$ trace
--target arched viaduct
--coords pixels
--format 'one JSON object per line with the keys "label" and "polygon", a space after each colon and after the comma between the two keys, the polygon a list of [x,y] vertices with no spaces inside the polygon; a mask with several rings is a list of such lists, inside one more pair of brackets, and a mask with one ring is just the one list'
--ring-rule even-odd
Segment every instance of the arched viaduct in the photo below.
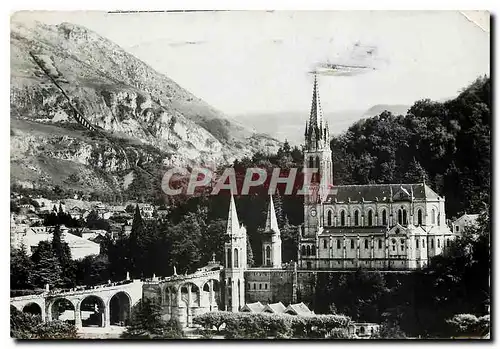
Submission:
{"label": "arched viaduct", "polygon": [[142,297],[143,292],[142,287],[144,282],[137,280],[128,280],[122,282],[106,284],[93,287],[85,287],[68,290],[51,290],[40,294],[15,297],[11,297],[10,301],[11,305],[22,311],[40,315],[44,321],[61,320],[73,322],[78,329],[85,327],[96,327],[125,326],[130,318],[132,308]]}

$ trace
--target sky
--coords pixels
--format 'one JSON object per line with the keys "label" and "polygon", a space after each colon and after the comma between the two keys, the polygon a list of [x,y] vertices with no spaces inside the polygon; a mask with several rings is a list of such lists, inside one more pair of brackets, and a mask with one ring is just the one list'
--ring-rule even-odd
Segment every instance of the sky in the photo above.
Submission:
{"label": "sky", "polygon": [[376,104],[410,104],[419,99],[427,98],[438,100],[453,97],[480,75],[490,74],[490,38],[488,17],[449,11],[253,11],[113,14],[102,12],[78,12],[26,12],[13,15],[19,18],[33,19],[49,24],[67,22],[82,25],[113,41],[160,72],[165,74],[196,95],[228,115],[298,111],[307,111],[310,107],[313,76],[309,73],[320,63],[336,63],[372,67],[362,73],[349,76],[323,75],[318,76],[322,107],[325,112],[335,112],[345,110],[365,110]]}

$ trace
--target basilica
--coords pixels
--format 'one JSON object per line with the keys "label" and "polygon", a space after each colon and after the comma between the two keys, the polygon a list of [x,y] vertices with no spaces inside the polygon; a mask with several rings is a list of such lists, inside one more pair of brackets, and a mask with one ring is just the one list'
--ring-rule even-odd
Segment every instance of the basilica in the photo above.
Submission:
{"label": "basilica", "polygon": [[299,229],[298,262],[293,265],[284,266],[281,259],[281,239],[272,198],[269,199],[266,223],[262,233],[262,266],[247,268],[246,228],[239,223],[233,196],[231,199],[227,227],[228,240],[225,245],[224,278],[224,301],[226,309],[234,311],[244,306],[246,302],[268,302],[287,301],[292,303],[305,299],[312,293],[316,272],[346,271],[359,269],[389,271],[408,271],[424,267],[431,257],[443,253],[456,236],[446,224],[445,199],[432,190],[425,182],[405,184],[333,185],[333,167],[328,124],[323,118],[320,102],[317,79],[315,77],[311,110],[305,129],[304,167],[314,169],[318,175],[311,185],[316,195],[306,195],[304,201],[304,223]]}

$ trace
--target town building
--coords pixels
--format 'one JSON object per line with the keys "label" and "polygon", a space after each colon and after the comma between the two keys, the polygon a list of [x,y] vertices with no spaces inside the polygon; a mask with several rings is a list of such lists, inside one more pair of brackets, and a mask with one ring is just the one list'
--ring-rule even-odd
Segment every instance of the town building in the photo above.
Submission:
{"label": "town building", "polygon": [[[29,227],[23,232],[18,232],[11,235],[11,248],[20,248],[23,244],[26,249],[27,254],[31,255],[41,241],[52,241],[52,237],[55,227],[47,226],[43,226],[39,227]],[[100,251],[100,245],[96,243],[72,234],[63,226],[61,226],[61,237],[64,242],[68,243],[71,253],[72,259],[77,260],[92,255],[99,255]]]}
{"label": "town building", "polygon": [[473,227],[477,226],[477,221],[480,215],[476,214],[466,214],[466,213],[461,216],[452,222],[452,231],[457,234],[459,234],[463,233],[466,228],[469,227]]}

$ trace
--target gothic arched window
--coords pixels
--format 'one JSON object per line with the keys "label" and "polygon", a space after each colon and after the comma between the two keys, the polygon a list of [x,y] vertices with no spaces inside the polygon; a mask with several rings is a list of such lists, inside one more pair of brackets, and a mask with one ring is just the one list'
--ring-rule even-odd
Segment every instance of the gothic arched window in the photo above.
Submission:
{"label": "gothic arched window", "polygon": [[314,159],[315,158],[311,157],[309,159],[309,168],[314,168]]}
{"label": "gothic arched window", "polygon": [[311,254],[311,247],[309,246],[307,246],[307,256],[310,256]]}
{"label": "gothic arched window", "polygon": [[403,224],[406,225],[408,224],[407,217],[407,210],[405,209],[402,210],[403,214]]}
{"label": "gothic arched window", "polygon": [[418,209],[417,214],[417,221],[418,225],[422,225],[422,220],[423,222],[422,215],[422,210],[420,209]]}
{"label": "gothic arched window", "polygon": [[416,244],[416,248],[419,248],[419,240],[417,239],[415,240]]}
{"label": "gothic arched window", "polygon": [[237,268],[239,267],[238,249],[236,247],[234,250],[234,267]]}
{"label": "gothic arched window", "polygon": [[434,248],[434,240],[432,237],[431,242],[431,248]]}
{"label": "gothic arched window", "polygon": [[267,246],[266,249],[266,263],[267,265],[271,265],[271,250],[270,246]]}
{"label": "gothic arched window", "polygon": [[354,239],[351,239],[351,249],[354,249]]}
{"label": "gothic arched window", "polygon": [[328,211],[327,216],[327,226],[332,226],[332,211]]}
{"label": "gothic arched window", "polygon": [[311,253],[314,257],[316,254],[316,249],[315,245],[313,245],[311,251]]}
{"label": "gothic arched window", "polygon": [[368,239],[365,239],[365,249],[368,249],[369,244]]}
{"label": "gothic arched window", "polygon": [[431,223],[434,224],[436,223],[436,216],[435,209],[432,209],[431,214]]}
{"label": "gothic arched window", "polygon": [[303,244],[301,247],[301,255],[306,255],[306,248]]}
{"label": "gothic arched window", "polygon": [[341,220],[340,224],[341,226],[345,226],[346,225],[345,222],[345,212],[343,209],[341,212],[341,217],[340,221]]}
{"label": "gothic arched window", "polygon": [[358,226],[359,224],[359,212],[360,211],[356,210],[354,216],[355,226]]}
{"label": "gothic arched window", "polygon": [[403,211],[404,210],[400,209],[398,211],[398,222],[399,224],[403,224]]}
{"label": "gothic arched window", "polygon": [[373,224],[373,211],[371,210],[369,210],[368,215],[368,226],[372,226]]}
{"label": "gothic arched window", "polygon": [[327,249],[327,239],[324,239],[323,242],[324,249]]}
{"label": "gothic arched window", "polygon": [[438,237],[437,242],[437,248],[440,248],[440,240]]}
{"label": "gothic arched window", "polygon": [[320,161],[319,156],[316,156],[316,167],[314,167],[318,169],[318,173],[319,172],[320,166]]}
{"label": "gothic arched window", "polygon": [[378,242],[378,248],[381,249],[382,249],[382,239],[379,239]]}
{"label": "gothic arched window", "polygon": [[341,247],[341,242],[339,238],[337,241],[337,249],[340,249]]}
{"label": "gothic arched window", "polygon": [[422,248],[425,248],[425,239],[422,239]]}
{"label": "gothic arched window", "polygon": [[385,209],[382,212],[382,225],[387,226],[387,213]]}

